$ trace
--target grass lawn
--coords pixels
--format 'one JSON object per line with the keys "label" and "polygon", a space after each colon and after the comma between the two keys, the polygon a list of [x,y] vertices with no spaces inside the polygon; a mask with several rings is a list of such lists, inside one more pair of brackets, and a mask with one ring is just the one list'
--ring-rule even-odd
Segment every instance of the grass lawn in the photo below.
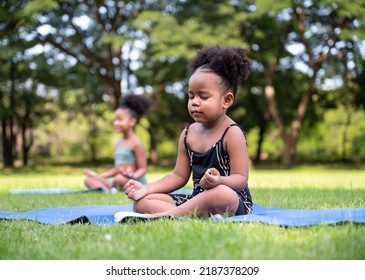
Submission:
{"label": "grass lawn", "polygon": [[[348,223],[330,226],[320,225],[303,228],[286,228],[256,223],[219,223],[197,220],[182,221],[172,220],[158,220],[144,223],[112,225],[106,226],[84,224],[66,225],[45,225],[27,221],[4,221],[0,222],[0,260],[44,260],[93,260],[113,259],[118,260],[239,260],[243,259],[264,260],[316,260],[320,259],[365,260],[365,225],[360,225]],[[311,209],[319,209],[349,207],[365,208],[365,172],[359,169],[339,168],[318,167],[301,167],[290,170],[261,170],[252,168],[250,175],[250,188],[254,201],[259,205],[290,208]],[[37,208],[63,206],[128,204],[132,202],[123,194],[84,193],[31,195],[8,194],[10,188],[45,188],[50,187],[79,189],[83,188],[83,177],[80,168],[64,166],[45,166],[15,170],[1,170],[0,181],[0,211],[25,211]],[[154,180],[165,174],[167,170],[152,168],[148,176],[148,180]]]}

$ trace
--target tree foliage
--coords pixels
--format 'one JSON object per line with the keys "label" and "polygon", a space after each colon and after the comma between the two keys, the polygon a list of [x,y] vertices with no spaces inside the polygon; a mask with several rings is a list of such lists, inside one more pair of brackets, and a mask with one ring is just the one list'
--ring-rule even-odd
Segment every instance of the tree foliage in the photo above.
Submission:
{"label": "tree foliage", "polygon": [[[34,130],[52,117],[49,102],[58,100],[59,110],[68,112],[70,119],[82,116],[88,125],[86,139],[92,160],[96,160],[101,130],[97,121],[104,118],[106,113],[117,106],[124,93],[148,93],[155,103],[154,109],[148,116],[147,128],[150,135],[151,158],[157,163],[159,144],[167,139],[176,140],[181,130],[190,120],[186,110],[186,95],[189,73],[187,65],[198,49],[206,45],[236,46],[249,48],[253,64],[251,76],[240,87],[236,103],[229,112],[246,132],[257,131],[254,159],[258,161],[265,148],[265,139],[279,134],[283,146],[276,153],[288,167],[295,164],[300,136],[312,133],[319,122],[328,121],[323,117],[328,109],[340,108],[350,117],[365,106],[364,85],[365,0],[347,2],[336,0],[305,1],[295,0],[276,1],[262,0],[251,1],[155,0],[148,1],[40,0],[19,1],[5,0],[0,3],[0,62],[0,111],[3,161],[10,167],[17,152],[17,142],[21,143],[24,163],[32,145]],[[344,144],[340,158],[346,160],[355,149],[346,149]],[[343,132],[342,143],[347,143],[351,133]],[[354,118],[349,117],[347,123],[350,128]]]}

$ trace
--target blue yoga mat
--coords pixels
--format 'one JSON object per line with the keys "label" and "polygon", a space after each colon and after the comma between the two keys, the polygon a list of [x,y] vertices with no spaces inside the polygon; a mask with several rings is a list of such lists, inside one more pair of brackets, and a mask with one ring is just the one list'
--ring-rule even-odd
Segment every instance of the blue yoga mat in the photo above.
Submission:
{"label": "blue yoga mat", "polygon": [[[266,207],[254,204],[253,213],[248,215],[236,216],[213,220],[217,222],[256,222],[287,227],[302,227],[320,224],[334,224],[346,222],[358,223],[365,224],[365,208],[343,208],[319,210],[309,210],[278,208]],[[104,205],[94,206],[81,206],[67,207],[47,208],[37,209],[25,212],[4,212],[0,211],[0,219],[8,220],[23,219],[34,221],[45,224],[89,223],[102,225],[111,224],[116,224],[114,220],[114,213],[122,211],[132,211],[132,205]]]}
{"label": "blue yoga mat", "polygon": [[32,189],[11,189],[10,188],[9,193],[14,194],[56,194],[75,193],[96,192],[103,192],[105,191],[101,188],[89,189],[78,189],[60,188],[36,188]]}
{"label": "blue yoga mat", "polygon": [[[80,189],[60,188],[43,188],[23,189],[17,189],[19,188],[13,189],[9,189],[9,193],[12,194],[56,194],[77,193],[83,193],[96,192],[100,192],[107,193],[104,189],[100,187],[101,188],[87,189]],[[190,189],[180,189],[171,193],[182,193],[189,194],[193,191]]]}

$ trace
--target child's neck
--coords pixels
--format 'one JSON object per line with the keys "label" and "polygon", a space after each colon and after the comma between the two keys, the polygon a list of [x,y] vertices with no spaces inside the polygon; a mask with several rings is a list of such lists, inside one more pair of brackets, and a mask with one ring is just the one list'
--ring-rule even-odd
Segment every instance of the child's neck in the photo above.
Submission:
{"label": "child's neck", "polygon": [[123,139],[128,140],[129,140],[135,137],[135,134],[133,128],[127,131],[123,132]]}
{"label": "child's neck", "polygon": [[212,122],[206,123],[201,123],[202,128],[207,131],[212,130],[219,129],[220,127],[224,127],[231,123],[232,121],[228,116],[224,114],[225,115],[220,116],[219,118]]}

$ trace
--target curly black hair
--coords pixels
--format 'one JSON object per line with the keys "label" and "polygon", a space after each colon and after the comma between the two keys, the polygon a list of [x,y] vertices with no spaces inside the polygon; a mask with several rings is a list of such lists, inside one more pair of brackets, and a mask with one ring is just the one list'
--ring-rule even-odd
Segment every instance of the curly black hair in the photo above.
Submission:
{"label": "curly black hair", "polygon": [[234,96],[236,96],[239,83],[241,79],[246,80],[250,73],[251,60],[247,56],[249,50],[241,48],[224,48],[217,46],[211,47],[204,47],[198,51],[197,55],[190,61],[189,66],[193,74],[198,68],[213,72],[222,78],[224,90],[233,92]]}
{"label": "curly black hair", "polygon": [[136,118],[137,122],[139,121],[139,120],[146,111],[151,107],[152,103],[152,101],[145,96],[143,95],[128,94],[122,99],[118,108],[127,109],[128,109],[132,117]]}

